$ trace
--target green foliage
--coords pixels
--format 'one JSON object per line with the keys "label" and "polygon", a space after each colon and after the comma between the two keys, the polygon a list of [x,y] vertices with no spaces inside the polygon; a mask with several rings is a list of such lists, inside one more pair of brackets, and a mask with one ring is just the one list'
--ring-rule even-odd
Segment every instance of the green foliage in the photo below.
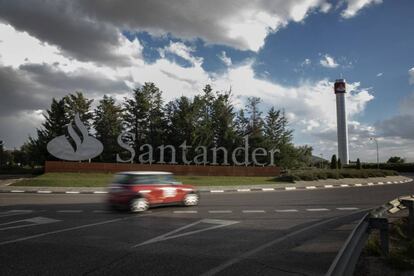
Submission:
{"label": "green foliage", "polygon": [[343,167],[342,163],[340,158],[338,158],[337,165],[338,169],[342,169]]}
{"label": "green foliage", "polygon": [[96,132],[96,138],[100,140],[104,146],[104,150],[102,154],[98,157],[100,161],[107,162],[116,162],[116,155],[119,149],[118,147],[117,140],[118,135],[122,132],[122,110],[121,106],[117,105],[114,98],[104,95],[103,99],[99,103],[99,104],[94,111],[94,117],[93,126]]}
{"label": "green foliage", "polygon": [[288,174],[283,177],[290,177],[291,179],[298,180],[309,181],[325,179],[332,179],[353,178],[361,178],[376,177],[380,177],[393,176],[398,175],[396,171],[382,170],[365,170],[349,169],[335,170],[313,169],[308,170],[295,170]]}
{"label": "green foliage", "polygon": [[405,159],[397,156],[392,156],[394,157],[390,157],[387,162],[387,163],[396,164],[401,164],[405,163]]}
{"label": "green foliage", "polygon": [[356,168],[359,170],[363,169],[362,168],[361,160],[359,160],[359,157],[356,162]]}
{"label": "green foliage", "polygon": [[[179,164],[184,162],[180,147],[184,141],[193,148],[187,148],[187,160],[192,160],[197,153],[195,149],[199,146],[203,146],[209,149],[215,147],[223,147],[228,150],[227,162],[232,164],[231,154],[236,147],[244,146],[244,136],[249,134],[249,158],[252,162],[252,149],[263,148],[276,151],[273,157],[274,164],[283,168],[291,168],[310,167],[312,163],[312,148],[308,146],[296,147],[293,143],[293,131],[288,127],[289,123],[283,111],[272,107],[264,115],[260,109],[261,99],[256,97],[249,97],[245,108],[236,111],[232,101],[231,91],[223,92],[214,91],[210,85],[206,85],[201,93],[191,98],[183,96],[166,104],[163,103],[162,92],[154,83],[147,82],[143,86],[133,90],[131,96],[124,99],[121,105],[116,104],[115,99],[105,95],[99,102],[95,109],[91,111],[92,100],[87,99],[81,91],[70,94],[59,100],[53,99],[51,106],[45,116],[46,121],[38,131],[36,137],[30,137],[28,141],[14,157],[15,162],[23,164],[42,164],[46,160],[55,160],[47,153],[46,145],[54,137],[67,134],[67,125],[78,112],[81,119],[93,135],[104,144],[104,153],[93,161],[114,162],[117,152],[121,155],[128,153],[119,148],[116,141],[119,134],[124,130],[133,133],[135,140],[132,145],[132,137],[126,137],[124,141],[131,144],[137,153],[134,161],[138,163],[142,145],[149,144],[153,147],[154,160],[159,160],[159,151],[157,147],[161,145],[173,145],[177,151],[176,157]],[[270,163],[270,155],[257,157],[259,163]],[[217,157],[217,163],[223,163],[226,159],[220,150]],[[165,161],[171,160],[170,151],[166,151]],[[208,160],[212,160],[212,151],[208,151]]]}
{"label": "green foliage", "polygon": [[332,155],[330,166],[331,169],[338,169],[338,164],[336,155],[334,155],[336,154]]}

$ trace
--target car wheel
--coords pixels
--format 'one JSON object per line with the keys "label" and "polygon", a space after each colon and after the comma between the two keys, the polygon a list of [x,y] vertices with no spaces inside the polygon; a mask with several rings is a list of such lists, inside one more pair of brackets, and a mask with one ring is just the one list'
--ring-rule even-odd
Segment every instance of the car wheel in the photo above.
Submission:
{"label": "car wheel", "polygon": [[199,200],[199,196],[197,194],[193,193],[189,194],[186,194],[184,198],[183,203],[186,206],[193,206],[198,205]]}
{"label": "car wheel", "polygon": [[132,200],[131,199],[130,206],[130,211],[133,212],[143,212],[149,209],[149,203],[147,199],[145,198],[136,198]]}

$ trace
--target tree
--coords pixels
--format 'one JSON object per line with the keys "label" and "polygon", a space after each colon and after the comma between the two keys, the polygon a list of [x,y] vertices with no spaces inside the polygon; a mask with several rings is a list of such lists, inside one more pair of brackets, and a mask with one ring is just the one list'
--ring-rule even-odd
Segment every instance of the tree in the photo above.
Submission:
{"label": "tree", "polygon": [[213,109],[214,103],[216,99],[214,94],[210,85],[206,85],[203,90],[203,94],[195,96],[193,103],[194,107],[195,116],[196,116],[194,132],[195,130],[195,142],[194,146],[205,146],[209,148],[213,146],[214,139],[213,116]]}
{"label": "tree", "polygon": [[223,93],[218,93],[213,104],[212,109],[212,123],[214,135],[214,146],[222,146],[226,147],[230,150],[234,143],[236,137],[235,120],[235,113],[233,110],[234,108],[231,102],[231,91]]}
{"label": "tree", "polygon": [[104,147],[104,150],[100,157],[99,157],[101,161],[106,162],[116,162],[116,155],[118,151],[117,138],[122,131],[122,108],[115,103],[115,99],[109,96],[104,95],[103,99],[99,103],[99,104],[94,111],[94,120],[93,125],[96,132],[96,138],[101,141]]}
{"label": "tree", "polygon": [[91,121],[93,118],[93,113],[91,110],[91,105],[93,101],[88,99],[84,96],[82,92],[77,91],[75,94],[70,94],[64,97],[65,107],[66,116],[69,121],[73,121],[74,117],[75,117],[76,113],[79,113],[80,118],[84,125],[85,125],[89,131],[91,126]]}
{"label": "tree", "polygon": [[336,154],[332,155],[330,166],[331,169],[338,169],[338,164],[336,155],[334,155]]}
{"label": "tree", "polygon": [[31,165],[38,164],[43,164],[47,160],[54,160],[55,158],[49,155],[46,147],[48,142],[52,139],[58,136],[65,135],[67,126],[70,122],[66,113],[65,104],[65,99],[57,100],[53,97],[50,109],[46,110],[46,114],[43,114],[45,121],[40,129],[36,129],[37,137],[29,137],[26,147],[27,153],[33,163]]}
{"label": "tree", "polygon": [[361,168],[362,170],[362,165],[359,158],[357,158],[356,164],[356,168],[360,170]]}
{"label": "tree", "polygon": [[390,157],[387,162],[388,163],[398,164],[402,164],[405,163],[405,159],[397,156],[392,156],[394,157]]}
{"label": "tree", "polygon": [[338,160],[337,165],[338,169],[342,169],[343,168],[342,163],[340,158],[338,158]]}

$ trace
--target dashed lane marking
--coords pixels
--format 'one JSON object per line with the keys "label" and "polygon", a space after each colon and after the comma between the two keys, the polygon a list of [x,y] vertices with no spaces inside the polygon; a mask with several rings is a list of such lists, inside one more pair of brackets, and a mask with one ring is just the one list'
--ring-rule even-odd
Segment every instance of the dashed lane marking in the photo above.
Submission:
{"label": "dashed lane marking", "polygon": [[353,185],[359,187],[363,185],[359,183],[357,184],[355,184]]}
{"label": "dashed lane marking", "polygon": [[330,211],[329,209],[325,208],[309,208],[311,209],[306,209],[306,211],[313,212],[326,211]]}
{"label": "dashed lane marking", "polygon": [[67,191],[64,193],[69,194],[78,194],[81,192],[77,191]]}
{"label": "dashed lane marking", "polygon": [[237,189],[237,192],[249,192],[252,190],[250,189]]}
{"label": "dashed lane marking", "polygon": [[262,191],[273,191],[276,189],[272,188],[262,188]]}
{"label": "dashed lane marking", "polygon": [[290,212],[298,212],[298,210],[296,209],[276,209],[275,212],[285,213]]}
{"label": "dashed lane marking", "polygon": [[222,193],[225,191],[223,190],[212,190],[209,192],[214,193]]}
{"label": "dashed lane marking", "polygon": [[208,211],[209,213],[216,214],[228,213],[232,213],[232,211],[230,210],[212,210]]}
{"label": "dashed lane marking", "polygon": [[340,207],[336,208],[337,210],[346,211],[355,210],[359,210],[359,208],[355,207]]}
{"label": "dashed lane marking", "polygon": [[243,213],[265,213],[265,210],[242,210]]}
{"label": "dashed lane marking", "polygon": [[296,187],[285,187],[285,190],[296,190]]}
{"label": "dashed lane marking", "polygon": [[331,185],[324,185],[325,188],[333,188],[335,186]]}
{"label": "dashed lane marking", "polygon": [[80,213],[84,211],[82,210],[59,210],[55,212],[59,213]]}
{"label": "dashed lane marking", "polygon": [[48,194],[53,192],[49,190],[40,190],[36,192],[39,193],[43,193]]}
{"label": "dashed lane marking", "polygon": [[316,186],[306,186],[306,189],[316,189]]}
{"label": "dashed lane marking", "polygon": [[11,193],[23,193],[26,191],[22,190],[11,190]]}
{"label": "dashed lane marking", "polygon": [[106,194],[109,192],[105,191],[95,191],[92,193],[97,194]]}
{"label": "dashed lane marking", "polygon": [[342,184],[339,186],[344,187],[349,187],[349,185],[347,184]]}
{"label": "dashed lane marking", "polygon": [[189,214],[198,213],[198,211],[190,210],[192,211],[173,211],[173,213],[178,214]]}

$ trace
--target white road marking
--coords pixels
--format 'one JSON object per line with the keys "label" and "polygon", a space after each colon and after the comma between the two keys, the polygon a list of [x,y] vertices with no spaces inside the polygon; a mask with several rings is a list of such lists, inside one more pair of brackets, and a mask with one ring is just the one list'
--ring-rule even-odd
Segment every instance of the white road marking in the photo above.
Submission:
{"label": "white road marking", "polygon": [[55,212],[60,213],[80,213],[84,211],[82,210],[58,210]]}
{"label": "white road marking", "polygon": [[393,184],[392,183],[391,181],[389,181],[385,183],[389,184]]}
{"label": "white road marking", "polygon": [[207,212],[217,214],[226,213],[232,213],[232,211],[230,210],[211,210]]}
{"label": "white road marking", "polygon": [[381,182],[376,183],[379,185],[383,185],[385,183]]}
{"label": "white road marking", "polygon": [[[236,221],[227,220],[207,219],[203,219],[198,221],[197,221],[184,226],[159,236],[133,246],[131,247],[133,248],[161,241],[163,241],[194,234],[223,227],[232,225],[240,222]],[[185,232],[180,234],[176,234],[176,233],[189,228],[196,225],[201,223],[210,224],[214,224],[214,226],[212,226],[202,229],[191,231]],[[172,235],[175,234],[177,235]]]}
{"label": "white road marking", "polygon": [[354,210],[358,210],[361,208],[353,207],[340,207],[335,209],[343,211]]}
{"label": "white road marking", "polygon": [[290,232],[283,236],[261,245],[244,253],[240,254],[229,260],[200,275],[203,276],[210,276],[215,275],[221,272],[227,268],[243,260],[247,259],[256,254],[287,239],[308,231],[314,229],[316,229],[321,226],[337,220],[339,219],[336,217],[334,218],[328,219],[311,225],[296,231]]}
{"label": "white road marking", "polygon": [[285,187],[285,190],[296,190],[296,187]]}
{"label": "white road marking", "polygon": [[92,193],[97,194],[106,194],[109,192],[105,191],[95,191]]}
{"label": "white road marking", "polygon": [[198,211],[191,210],[189,211],[173,211],[173,213],[177,214],[181,214],[194,213],[198,213]]}
{"label": "white road marking", "polygon": [[[0,231],[4,230],[8,230],[13,229],[22,228],[44,224],[54,223],[59,221],[61,220],[50,219],[52,218],[40,217],[33,217],[35,218],[19,220],[5,223],[0,224],[0,226],[7,226],[5,227],[0,228]],[[30,224],[16,225],[14,224],[20,224],[22,223],[28,223]]]}
{"label": "white road marking", "polygon": [[349,187],[349,185],[347,184],[342,184],[339,186],[344,187]]}
{"label": "white road marking", "polygon": [[52,191],[48,190],[41,190],[37,191],[37,193],[52,193]]}
{"label": "white road marking", "polygon": [[368,186],[370,186],[374,185],[374,183],[367,183]]}
{"label": "white road marking", "polygon": [[78,194],[81,192],[77,191],[67,191],[64,193],[69,194]]}
{"label": "white road marking", "polygon": [[23,193],[26,191],[22,190],[11,190],[12,193]]}
{"label": "white road marking", "polygon": [[357,184],[355,184],[353,185],[358,187],[363,185],[359,183]]}
{"label": "white road marking", "polygon": [[0,217],[5,217],[18,215],[22,215],[26,214],[31,213],[34,211],[32,210],[10,210],[8,211],[2,212],[0,213]]}
{"label": "white road marking", "polygon": [[277,212],[282,212],[280,213],[289,212],[298,212],[298,210],[296,209],[278,209],[274,211]]}
{"label": "white road marking", "polygon": [[[4,241],[0,242],[0,246],[19,242],[33,239],[51,235],[56,234],[82,229],[111,223],[129,219],[139,217],[143,217],[148,216],[153,214],[144,214],[142,215],[134,216],[130,216],[114,219],[99,222],[95,223],[88,224],[72,227],[62,229],[53,231],[46,232],[38,234],[20,238],[12,240]],[[163,212],[159,212],[158,214],[162,213]]]}
{"label": "white road marking", "polygon": [[325,208],[309,208],[311,209],[306,209],[306,211],[312,212],[325,211],[329,211],[329,209]]}
{"label": "white road marking", "polygon": [[276,189],[272,188],[262,188],[262,191],[273,191]]}
{"label": "white road marking", "polygon": [[237,189],[237,192],[249,192],[252,190],[248,189]]}
{"label": "white road marking", "polygon": [[242,210],[243,213],[265,213],[265,211],[263,210]]}
{"label": "white road marking", "polygon": [[333,188],[333,185],[324,185],[325,188]]}
{"label": "white road marking", "polygon": [[397,181],[392,182],[395,184],[396,184],[400,183]]}
{"label": "white road marking", "polygon": [[316,187],[314,186],[306,186],[306,189],[316,189]]}
{"label": "white road marking", "polygon": [[212,190],[209,192],[214,193],[221,193],[225,191],[223,190]]}

